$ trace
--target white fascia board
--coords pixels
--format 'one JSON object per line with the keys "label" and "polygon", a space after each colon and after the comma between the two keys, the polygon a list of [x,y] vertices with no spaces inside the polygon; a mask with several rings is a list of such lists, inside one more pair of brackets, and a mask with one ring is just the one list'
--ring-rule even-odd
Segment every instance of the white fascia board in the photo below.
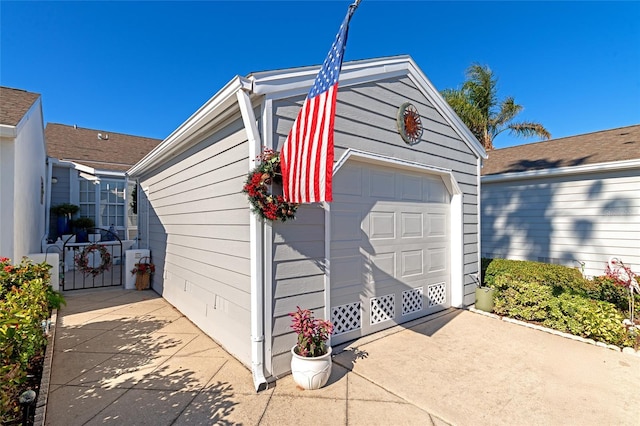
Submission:
{"label": "white fascia board", "polygon": [[351,158],[364,162],[386,166],[392,165],[396,168],[412,171],[420,171],[438,175],[444,178],[443,180],[448,189],[453,195],[458,194],[463,194],[453,174],[452,170],[401,159],[364,151],[349,148],[343,154],[337,162],[335,162],[333,169],[334,176],[342,166]]}
{"label": "white fascia board", "polygon": [[95,169],[95,175],[107,178],[125,178],[126,176],[126,172],[122,171],[105,170]]}
{"label": "white fascia board", "polygon": [[15,126],[6,125],[4,124],[0,124],[0,138],[15,139],[17,136],[17,130]]}
{"label": "white fascia board", "polygon": [[468,128],[457,115],[444,99],[426,76],[415,63],[413,59],[409,58],[410,66],[410,71],[409,75],[417,86],[438,111],[466,144],[480,157],[485,159],[488,158],[487,152]]}
{"label": "white fascia board", "polygon": [[[406,75],[412,80],[423,94],[429,100],[461,138],[479,158],[488,158],[485,150],[468,128],[455,113],[409,55],[394,57],[382,58],[344,63],[339,76],[339,86],[343,87],[365,83],[370,81],[391,78]],[[291,97],[305,94],[309,91],[320,68],[320,65],[311,67],[297,68],[290,71],[285,70],[257,73],[251,76],[253,83],[253,92],[257,94],[266,94],[269,99],[277,99]]]}
{"label": "white fascia board", "polygon": [[[276,71],[256,73],[249,77],[253,80],[253,94],[265,94],[272,99],[277,99],[306,94],[310,89],[321,66],[315,66]],[[380,58],[376,59],[343,63],[339,78],[339,86],[343,87],[379,79],[390,78],[394,76],[404,75],[408,74],[408,55],[389,58]]]}
{"label": "white fascia board", "polygon": [[489,183],[505,181],[512,181],[526,179],[541,178],[576,175],[591,173],[635,169],[640,169],[640,159],[613,162],[591,164],[580,166],[575,166],[563,167],[552,169],[544,169],[510,173],[506,173],[483,176],[481,178],[481,183]]}
{"label": "white fascia board", "polygon": [[48,157],[48,160],[51,165],[55,165],[59,167],[71,168],[79,171],[79,172],[94,176],[98,176],[120,178],[124,178],[126,173],[123,171],[119,171],[96,169],[73,161],[63,160],[58,159],[53,157]]}
{"label": "white fascia board", "polygon": [[245,78],[236,76],[229,82],[156,147],[131,168],[127,171],[127,175],[132,176],[138,176],[153,167],[159,164],[173,153],[179,150],[186,148],[189,144],[194,142],[191,138],[194,134],[206,131],[214,127],[217,123],[216,117],[223,111],[229,108],[238,108],[237,101],[236,92],[243,89],[246,90],[251,90],[251,82]]}

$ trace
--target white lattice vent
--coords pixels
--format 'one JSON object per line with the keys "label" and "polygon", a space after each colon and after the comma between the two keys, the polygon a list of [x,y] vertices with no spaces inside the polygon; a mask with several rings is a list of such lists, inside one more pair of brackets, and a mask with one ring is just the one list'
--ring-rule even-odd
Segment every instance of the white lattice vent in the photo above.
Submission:
{"label": "white lattice vent", "polygon": [[428,293],[429,307],[433,307],[433,306],[445,304],[446,300],[446,288],[445,283],[441,283],[428,286]]}
{"label": "white lattice vent", "polygon": [[333,307],[331,308],[331,321],[334,326],[333,334],[337,335],[361,328],[361,302],[356,302],[354,303]]}
{"label": "white lattice vent", "polygon": [[395,318],[395,294],[390,294],[383,296],[379,297],[370,299],[370,306],[371,310],[370,319],[370,324],[373,325]]}
{"label": "white lattice vent", "polygon": [[423,309],[423,286],[418,288],[411,289],[402,292],[402,315],[406,315],[415,312],[419,311]]}

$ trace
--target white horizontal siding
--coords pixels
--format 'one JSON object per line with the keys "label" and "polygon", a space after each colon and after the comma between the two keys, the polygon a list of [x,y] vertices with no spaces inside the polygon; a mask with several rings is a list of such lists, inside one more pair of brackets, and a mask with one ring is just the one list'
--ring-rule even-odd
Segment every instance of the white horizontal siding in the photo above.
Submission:
{"label": "white horizontal siding", "polygon": [[603,275],[605,262],[612,256],[617,256],[636,270],[640,270],[640,180],[640,171],[627,171],[621,172],[598,173],[562,178],[532,179],[509,182],[483,183],[482,194],[482,249],[483,255],[524,260],[538,260],[578,267],[580,262],[585,263],[585,275]]}
{"label": "white horizontal siding", "polygon": [[164,297],[244,363],[250,366],[250,266],[249,211],[246,196],[241,192],[247,172],[249,151],[247,139],[241,120],[238,118],[186,151],[181,153],[150,174],[141,177],[141,186],[149,190],[149,246],[154,261],[162,267],[154,277],[154,288],[159,289]]}

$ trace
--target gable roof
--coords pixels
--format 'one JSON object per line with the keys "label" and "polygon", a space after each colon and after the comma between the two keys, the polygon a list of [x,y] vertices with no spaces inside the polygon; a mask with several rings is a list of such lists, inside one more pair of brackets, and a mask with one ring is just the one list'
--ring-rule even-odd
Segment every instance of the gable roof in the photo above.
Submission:
{"label": "gable roof", "polygon": [[0,125],[16,126],[40,96],[40,94],[30,92],[23,90],[0,86]]}
{"label": "gable roof", "polygon": [[[307,94],[321,66],[317,65],[270,71],[255,72],[246,77],[236,76],[230,81],[163,141],[159,146],[128,170],[129,175],[136,176],[157,166],[177,152],[186,149],[194,142],[193,135],[210,131],[240,109],[237,96],[241,92],[246,92],[254,101],[263,97],[270,100],[285,98]],[[340,87],[365,83],[394,77],[407,76],[413,81],[422,93],[478,158],[486,158],[487,154],[482,146],[442,97],[409,55],[401,55],[344,62],[340,74],[339,81]]]}
{"label": "gable roof", "polygon": [[62,160],[78,163],[100,170],[125,171],[141,159],[162,141],[158,139],[142,137],[53,123],[48,123],[45,129],[45,137],[48,156]]}
{"label": "gable roof", "polygon": [[640,160],[640,125],[633,125],[614,129],[579,135],[494,150],[489,152],[489,158],[485,161],[482,171],[483,176],[513,173],[533,172],[539,170],[553,170],[633,160]]}

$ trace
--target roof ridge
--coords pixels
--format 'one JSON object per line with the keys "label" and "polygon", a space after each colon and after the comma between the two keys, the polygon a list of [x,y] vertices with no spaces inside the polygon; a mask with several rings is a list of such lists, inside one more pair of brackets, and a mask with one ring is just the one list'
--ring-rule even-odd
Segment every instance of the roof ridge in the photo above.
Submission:
{"label": "roof ridge", "polygon": [[111,134],[115,134],[130,137],[143,138],[147,139],[164,140],[160,138],[157,138],[146,136],[137,135],[102,129],[96,129],[74,125],[70,125],[61,123],[47,122],[47,126],[50,124],[70,128],[76,130],[86,130],[96,132],[103,132]]}

